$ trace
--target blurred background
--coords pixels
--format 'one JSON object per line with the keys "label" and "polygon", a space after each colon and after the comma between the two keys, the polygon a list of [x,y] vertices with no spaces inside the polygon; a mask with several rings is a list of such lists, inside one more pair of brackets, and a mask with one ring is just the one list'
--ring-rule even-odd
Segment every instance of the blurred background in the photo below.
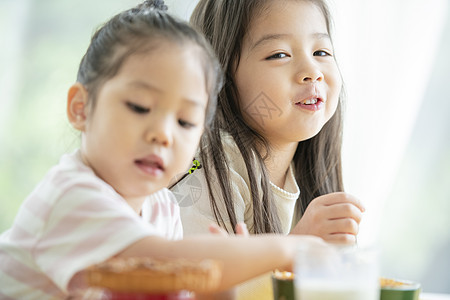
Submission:
{"label": "blurred background", "polygon": [[[335,22],[334,40],[337,58],[345,81],[347,94],[343,157],[346,190],[360,198],[367,208],[359,237],[359,244],[378,247],[381,251],[381,275],[420,281],[425,292],[450,292],[450,163],[450,6],[448,0],[335,0],[330,2]],[[137,0],[0,0],[0,233],[10,227],[21,203],[52,165],[57,163],[61,155],[78,147],[79,137],[66,122],[65,107],[67,88],[75,81],[78,65],[96,28],[114,14],[137,4]],[[187,20],[197,0],[173,0],[166,2],[173,13]]]}

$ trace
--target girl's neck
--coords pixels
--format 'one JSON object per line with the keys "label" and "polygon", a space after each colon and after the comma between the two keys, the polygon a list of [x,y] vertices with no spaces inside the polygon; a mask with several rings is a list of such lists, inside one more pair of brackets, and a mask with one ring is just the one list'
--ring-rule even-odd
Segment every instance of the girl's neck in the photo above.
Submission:
{"label": "girl's neck", "polygon": [[142,206],[146,198],[144,197],[138,197],[134,198],[127,198],[125,199],[129,206],[139,215],[141,214],[141,212]]}
{"label": "girl's neck", "polygon": [[290,144],[278,145],[271,145],[270,154],[265,161],[265,165],[268,171],[270,180],[272,183],[281,188],[283,188],[286,180],[287,172],[294,156],[298,143],[288,143]]}

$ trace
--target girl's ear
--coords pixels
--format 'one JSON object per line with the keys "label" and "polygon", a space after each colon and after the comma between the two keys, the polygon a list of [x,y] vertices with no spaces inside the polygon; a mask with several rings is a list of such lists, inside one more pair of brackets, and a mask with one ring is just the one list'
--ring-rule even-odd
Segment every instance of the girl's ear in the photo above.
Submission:
{"label": "girl's ear", "polygon": [[82,131],[86,130],[85,129],[87,117],[87,109],[88,93],[84,86],[78,82],[71,86],[68,92],[67,105],[67,114],[69,121],[75,129]]}

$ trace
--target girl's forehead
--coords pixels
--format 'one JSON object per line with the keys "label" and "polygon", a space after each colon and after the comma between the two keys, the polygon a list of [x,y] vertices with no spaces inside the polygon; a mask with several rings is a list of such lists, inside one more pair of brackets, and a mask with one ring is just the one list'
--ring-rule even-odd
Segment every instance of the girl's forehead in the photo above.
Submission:
{"label": "girl's forehead", "polygon": [[[164,82],[161,78],[165,76],[171,77],[190,78],[194,75],[198,76],[202,78],[205,76],[202,61],[202,56],[198,46],[196,46],[191,43],[181,43],[166,41],[160,41],[162,42],[149,44],[134,51],[124,53],[117,74],[109,79],[113,80],[117,77],[122,77],[127,79],[140,78],[152,78],[159,81]],[[120,61],[120,57],[117,59]]]}
{"label": "girl's forehead", "polygon": [[281,31],[285,32],[318,31],[325,33],[328,33],[328,21],[322,9],[314,1],[300,0],[274,0],[270,1],[266,1],[262,6],[254,11],[253,15],[246,31],[246,38],[251,40],[260,35],[267,34],[271,32]]}
{"label": "girl's forehead", "polygon": [[137,47],[131,48],[124,47],[124,49],[118,51],[117,56],[120,61],[120,56],[123,55],[123,58],[120,70],[127,66],[131,61],[142,60],[150,60],[157,64],[169,51],[172,57],[184,57],[188,59],[193,63],[198,64],[200,68],[202,57],[202,48],[191,41],[180,39],[178,40],[161,37],[163,38],[153,39],[145,43],[143,43]]}
{"label": "girl's forehead", "polygon": [[262,3],[253,10],[250,23],[249,25],[250,27],[264,22],[266,19],[275,14],[283,15],[287,12],[292,10],[292,8],[297,8],[301,9],[314,8],[324,17],[325,17],[318,2],[309,0],[270,0],[268,1],[262,1]]}

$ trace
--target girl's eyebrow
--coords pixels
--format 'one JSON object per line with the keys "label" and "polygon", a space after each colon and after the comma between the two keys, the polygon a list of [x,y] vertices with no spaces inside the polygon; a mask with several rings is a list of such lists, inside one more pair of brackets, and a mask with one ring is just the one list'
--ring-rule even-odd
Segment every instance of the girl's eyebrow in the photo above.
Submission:
{"label": "girl's eyebrow", "polygon": [[[269,42],[273,40],[279,40],[291,37],[294,35],[290,34],[265,34],[259,39],[255,42],[252,45],[249,49],[250,51],[260,46],[265,43]],[[320,32],[316,32],[309,35],[313,39],[319,40],[326,39],[331,40],[330,36],[328,33]]]}
{"label": "girl's eyebrow", "polygon": [[139,80],[134,80],[136,81],[131,81],[128,85],[132,87],[141,89],[154,91],[160,93],[162,93],[162,90],[154,86],[149,84],[146,82]]}
{"label": "girl's eyebrow", "polygon": [[262,36],[262,37],[252,44],[252,45],[249,49],[250,51],[262,45],[263,44],[273,40],[280,40],[288,37],[292,35],[290,34],[266,34]]}
{"label": "girl's eyebrow", "polygon": [[[164,92],[163,90],[150,84],[146,82],[138,80],[134,80],[136,81],[130,81],[129,86],[136,88],[143,89],[148,91],[152,91],[161,94]],[[192,105],[197,106],[203,108],[206,106],[202,103],[194,99],[188,98],[183,98],[184,102],[186,102]]]}
{"label": "girl's eyebrow", "polygon": [[199,107],[203,109],[205,108],[205,105],[203,104],[199,101],[193,99],[187,98],[183,98],[184,102],[189,104],[193,106]]}
{"label": "girl's eyebrow", "polygon": [[318,40],[326,39],[331,41],[331,38],[329,34],[328,33],[318,32],[316,33],[311,34],[312,37]]}

